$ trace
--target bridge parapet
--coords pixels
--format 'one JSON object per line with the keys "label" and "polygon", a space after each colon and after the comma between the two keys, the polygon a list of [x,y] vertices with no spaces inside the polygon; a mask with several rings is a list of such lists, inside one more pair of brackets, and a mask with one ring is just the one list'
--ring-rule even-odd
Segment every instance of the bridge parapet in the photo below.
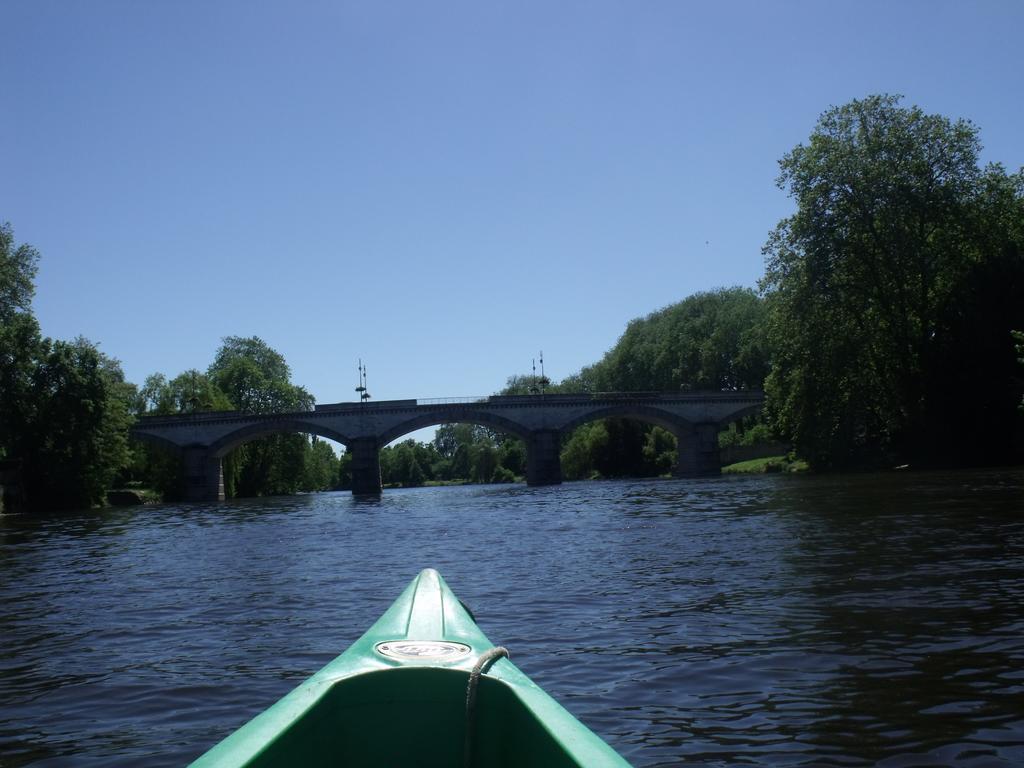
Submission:
{"label": "bridge parapet", "polygon": [[342,402],[330,404],[316,404],[313,411],[317,413],[343,411],[359,412],[364,411],[376,411],[414,407],[418,404],[416,399],[404,399],[402,400],[392,400],[369,402]]}

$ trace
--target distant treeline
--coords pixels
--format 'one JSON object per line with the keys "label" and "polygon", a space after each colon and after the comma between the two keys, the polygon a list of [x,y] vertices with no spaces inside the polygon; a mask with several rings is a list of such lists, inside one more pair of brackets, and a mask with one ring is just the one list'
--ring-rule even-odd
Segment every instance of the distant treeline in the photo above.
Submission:
{"label": "distant treeline", "polygon": [[[514,482],[524,477],[526,462],[525,447],[521,440],[471,424],[446,424],[438,427],[432,442],[424,443],[409,439],[385,448],[380,452],[381,478],[384,485],[411,487],[432,483],[466,482],[477,483],[501,483]],[[347,459],[342,457],[342,488],[347,487],[350,481]]]}
{"label": "distant treeline", "polygon": [[[1024,452],[1024,170],[1009,174],[999,165],[980,166],[978,127],[901,105],[898,97],[874,96],[825,111],[808,139],[781,158],[778,185],[793,198],[796,210],[770,233],[764,249],[767,271],[757,290],[736,287],[701,292],[632,322],[603,359],[558,383],[512,375],[502,393],[766,389],[765,412],[722,433],[723,443],[783,439],[815,469],[841,469],[897,465],[954,466],[1020,462]],[[135,416],[227,408],[253,413],[311,409],[312,397],[294,382],[284,358],[257,338],[228,337],[206,371],[187,371],[169,380],[156,373],[139,387],[125,381],[119,365],[82,338],[68,343],[44,338],[30,308],[38,255],[29,245],[16,246],[10,225],[0,227],[0,458],[21,459],[30,503],[37,508],[80,507],[101,501],[105,488],[132,483],[154,487],[171,499],[180,489],[180,466],[163,452],[129,443],[126,433]],[[408,440],[381,451],[382,480],[387,484],[418,485],[431,481],[506,482],[524,474],[525,450],[520,441],[473,425],[442,425],[429,445]],[[337,458],[328,443],[298,435],[283,435],[245,443],[225,460],[225,487],[230,495],[249,496],[345,487],[349,469],[346,457]],[[611,419],[582,426],[566,438],[561,456],[566,478],[667,473],[674,460],[675,439],[662,429],[631,421]]]}

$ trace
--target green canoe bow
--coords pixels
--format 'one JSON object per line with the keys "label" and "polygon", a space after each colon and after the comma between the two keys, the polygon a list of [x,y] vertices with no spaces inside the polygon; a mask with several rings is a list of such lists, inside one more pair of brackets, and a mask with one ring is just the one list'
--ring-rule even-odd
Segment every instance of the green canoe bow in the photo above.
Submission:
{"label": "green canoe bow", "polygon": [[264,712],[240,728],[193,763],[192,768],[307,766],[454,768],[466,765],[466,749],[472,766],[507,766],[629,768],[623,759],[505,658],[500,658],[480,677],[470,732],[472,746],[467,748],[467,686],[471,671],[482,654],[494,648],[435,569],[422,570],[386,613],[349,649]]}

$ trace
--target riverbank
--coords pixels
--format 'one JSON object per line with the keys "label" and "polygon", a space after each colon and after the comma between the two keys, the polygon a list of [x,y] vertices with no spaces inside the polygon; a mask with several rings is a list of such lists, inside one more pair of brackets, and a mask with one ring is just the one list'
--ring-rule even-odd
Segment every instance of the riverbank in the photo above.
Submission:
{"label": "riverbank", "polygon": [[790,459],[786,456],[777,456],[765,457],[739,462],[721,468],[722,474],[753,474],[806,472],[809,468],[805,461],[798,459]]}

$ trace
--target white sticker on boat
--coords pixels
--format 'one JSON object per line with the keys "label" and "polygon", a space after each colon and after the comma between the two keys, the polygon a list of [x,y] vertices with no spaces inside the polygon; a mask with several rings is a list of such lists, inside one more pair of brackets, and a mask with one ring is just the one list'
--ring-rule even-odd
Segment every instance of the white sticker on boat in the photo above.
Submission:
{"label": "white sticker on boat", "polygon": [[460,643],[441,641],[403,641],[386,641],[376,645],[374,650],[385,656],[405,660],[424,660],[444,662],[460,660],[471,653],[471,647]]}

